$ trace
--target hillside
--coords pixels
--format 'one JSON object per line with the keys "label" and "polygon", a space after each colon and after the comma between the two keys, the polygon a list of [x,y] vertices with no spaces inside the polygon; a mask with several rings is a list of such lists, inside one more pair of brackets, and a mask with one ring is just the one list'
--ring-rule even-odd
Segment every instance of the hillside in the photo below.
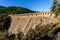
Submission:
{"label": "hillside", "polygon": [[14,6],[4,7],[5,6],[0,6],[0,14],[19,14],[24,13],[28,13],[35,12],[31,10],[26,8]]}

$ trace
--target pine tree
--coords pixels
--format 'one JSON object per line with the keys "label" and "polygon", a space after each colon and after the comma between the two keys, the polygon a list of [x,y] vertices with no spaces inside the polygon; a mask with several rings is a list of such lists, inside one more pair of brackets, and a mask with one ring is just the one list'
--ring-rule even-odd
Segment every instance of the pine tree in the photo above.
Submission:
{"label": "pine tree", "polygon": [[54,0],[51,8],[51,12],[55,14],[55,18],[56,17],[60,14],[60,0]]}
{"label": "pine tree", "polygon": [[57,5],[56,8],[56,12],[55,10],[56,15],[59,14],[60,14],[60,0],[59,0]]}
{"label": "pine tree", "polygon": [[53,12],[55,12],[57,3],[56,0],[54,0],[51,8],[51,12],[55,13]]}

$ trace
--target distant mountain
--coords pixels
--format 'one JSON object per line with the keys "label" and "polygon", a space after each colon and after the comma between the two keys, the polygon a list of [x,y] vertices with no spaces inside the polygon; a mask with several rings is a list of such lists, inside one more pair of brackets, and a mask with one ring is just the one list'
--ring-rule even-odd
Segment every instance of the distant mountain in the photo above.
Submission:
{"label": "distant mountain", "polygon": [[24,13],[28,13],[35,12],[31,10],[26,8],[14,6],[4,7],[5,6],[0,6],[0,13],[4,13],[11,14],[19,14]]}
{"label": "distant mountain", "polygon": [[7,7],[1,6],[0,7],[1,8],[5,8]]}

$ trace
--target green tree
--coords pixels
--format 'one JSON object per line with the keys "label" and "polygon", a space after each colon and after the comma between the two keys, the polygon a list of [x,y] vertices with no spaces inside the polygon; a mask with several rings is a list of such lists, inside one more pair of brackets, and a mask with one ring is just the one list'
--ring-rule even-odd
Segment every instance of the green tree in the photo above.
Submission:
{"label": "green tree", "polygon": [[56,7],[56,12],[55,10],[56,15],[60,14],[60,3],[59,1]]}
{"label": "green tree", "polygon": [[5,27],[7,16],[6,14],[0,14],[0,31],[4,31],[5,29]]}
{"label": "green tree", "polygon": [[36,31],[41,33],[41,35],[43,35],[47,34],[47,32],[49,29],[50,25],[48,24],[46,25],[37,25],[35,28]]}
{"label": "green tree", "polygon": [[25,13],[34,12],[29,9],[21,7],[14,6],[10,6],[5,9],[7,9],[7,13],[10,14],[18,14]]}
{"label": "green tree", "polygon": [[26,8],[14,6],[4,7],[5,6],[0,6],[0,14],[19,14],[24,13],[28,13],[35,12],[31,10]]}
{"label": "green tree", "polygon": [[34,36],[36,32],[35,31],[35,30],[31,28],[27,33],[25,37],[25,40],[35,40],[34,37],[36,36]]}
{"label": "green tree", "polygon": [[19,32],[17,35],[17,39],[19,40],[23,40],[22,39],[24,35],[22,32]]}
{"label": "green tree", "polygon": [[60,0],[54,0],[51,8],[51,12],[55,14],[55,17],[59,16],[57,15],[60,14]]}
{"label": "green tree", "polygon": [[54,13],[55,12],[57,3],[56,0],[54,0],[51,8],[51,12]]}

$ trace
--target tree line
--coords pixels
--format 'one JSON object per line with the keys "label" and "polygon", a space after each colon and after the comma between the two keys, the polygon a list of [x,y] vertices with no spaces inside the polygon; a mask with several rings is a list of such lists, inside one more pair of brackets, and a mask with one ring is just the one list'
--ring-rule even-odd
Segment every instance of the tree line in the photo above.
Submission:
{"label": "tree line", "polygon": [[35,12],[31,10],[26,8],[14,6],[4,7],[5,6],[0,6],[0,14],[19,14],[24,13],[28,13]]}

